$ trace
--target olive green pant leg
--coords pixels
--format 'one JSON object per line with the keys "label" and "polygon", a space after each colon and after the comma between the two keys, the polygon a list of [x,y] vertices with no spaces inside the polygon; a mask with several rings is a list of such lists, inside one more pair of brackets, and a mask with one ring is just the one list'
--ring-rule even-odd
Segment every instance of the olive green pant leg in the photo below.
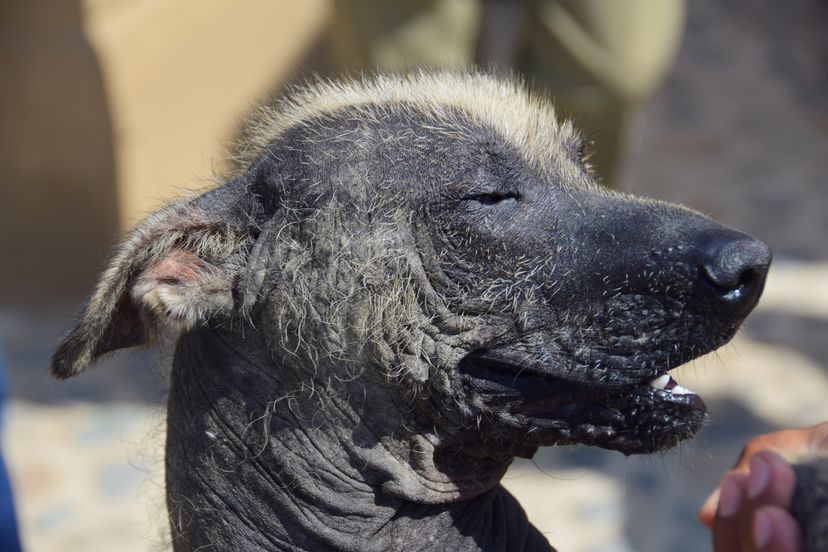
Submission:
{"label": "olive green pant leg", "polygon": [[[674,56],[680,39],[684,16],[684,0],[524,0],[529,30],[529,47],[521,69],[534,81],[550,90],[562,115],[572,117],[587,137],[596,143],[593,165],[608,185],[613,185],[631,117],[656,89]],[[401,71],[414,66],[459,68],[473,63],[481,13],[479,3],[474,0],[334,0],[334,53],[340,67]]]}
{"label": "olive green pant leg", "polygon": [[592,164],[608,186],[615,186],[631,118],[660,85],[674,57],[681,39],[685,10],[684,0],[524,0],[529,37],[527,52],[521,68],[532,81],[550,91],[562,116],[571,117],[586,137],[595,143]]}
{"label": "olive green pant leg", "polygon": [[479,3],[475,0],[334,0],[333,29],[333,54],[340,68],[400,71],[413,67],[447,68],[461,68],[473,64],[481,13]]}

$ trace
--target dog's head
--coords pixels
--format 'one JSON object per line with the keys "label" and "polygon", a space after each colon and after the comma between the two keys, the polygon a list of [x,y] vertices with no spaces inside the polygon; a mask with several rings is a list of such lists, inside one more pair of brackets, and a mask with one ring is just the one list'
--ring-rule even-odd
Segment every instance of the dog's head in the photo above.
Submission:
{"label": "dog's head", "polygon": [[568,124],[559,124],[547,103],[529,96],[516,84],[482,75],[419,75],[407,78],[382,78],[349,84],[323,84],[297,93],[292,101],[261,114],[249,135],[241,169],[225,186],[169,208],[149,219],[126,240],[73,332],[55,356],[54,373],[61,378],[78,373],[102,353],[147,342],[162,328],[190,331],[202,325],[246,325],[265,335],[271,358],[308,366],[308,377],[358,378],[368,370],[450,432],[474,432],[487,444],[518,452],[542,444],[578,442],[633,453],[654,451],[674,444],[698,431],[706,411],[702,399],[670,378],[668,371],[729,341],[760,296],[771,255],[766,245],[680,206],[613,193],[597,185],[590,174],[582,141]]}

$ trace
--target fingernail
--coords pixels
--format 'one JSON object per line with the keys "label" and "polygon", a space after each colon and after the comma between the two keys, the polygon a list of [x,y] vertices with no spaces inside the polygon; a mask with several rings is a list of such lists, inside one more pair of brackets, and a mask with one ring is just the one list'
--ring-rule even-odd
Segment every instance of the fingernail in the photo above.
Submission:
{"label": "fingernail", "polygon": [[720,489],[719,503],[718,510],[718,514],[723,517],[731,517],[737,513],[739,509],[741,501],[741,493],[740,488],[736,484],[726,478],[722,483]]}
{"label": "fingernail", "polygon": [[757,456],[753,456],[750,461],[749,468],[749,473],[747,494],[750,499],[754,499],[763,494],[769,484],[771,472],[770,467],[765,460]]}
{"label": "fingernail", "polygon": [[706,498],[702,505],[702,509],[708,508],[708,507],[712,508],[714,504],[718,503],[720,493],[720,489],[717,488]]}
{"label": "fingernail", "polygon": [[753,533],[754,541],[758,549],[764,549],[771,540],[773,531],[773,523],[771,517],[760,510],[755,513],[753,527]]}

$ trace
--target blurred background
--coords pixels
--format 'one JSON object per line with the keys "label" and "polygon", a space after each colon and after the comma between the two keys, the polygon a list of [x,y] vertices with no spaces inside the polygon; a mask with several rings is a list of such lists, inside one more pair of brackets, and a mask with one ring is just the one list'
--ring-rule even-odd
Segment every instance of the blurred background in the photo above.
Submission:
{"label": "blurred background", "polygon": [[828,420],[828,54],[828,2],[821,0],[696,0],[482,0],[429,0],[409,2],[310,0],[67,0],[49,3],[6,0],[0,7],[0,343],[7,373],[2,445],[15,497],[23,547],[33,551],[164,550],[166,524],[163,497],[163,408],[167,352],[132,352],[113,356],[76,381],[58,385],[48,378],[48,357],[92,286],[120,232],[183,190],[208,188],[222,171],[246,113],[290,83],[316,73],[478,64],[510,68],[554,96],[562,114],[572,117],[596,145],[595,165],[607,184],[623,190],[682,202],[766,241],[776,254],[764,297],[735,343],[678,371],[678,381],[703,395],[711,410],[708,426],[697,439],[672,452],[645,458],[583,448],[548,449],[515,465],[505,481],[558,549],[572,552],[674,552],[708,550],[708,536],[694,513],[751,435]]}

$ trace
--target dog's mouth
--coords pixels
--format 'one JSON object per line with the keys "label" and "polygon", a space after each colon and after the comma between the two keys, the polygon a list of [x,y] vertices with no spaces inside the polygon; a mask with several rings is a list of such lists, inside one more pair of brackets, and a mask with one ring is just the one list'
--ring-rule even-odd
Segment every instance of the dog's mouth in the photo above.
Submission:
{"label": "dog's mouth", "polygon": [[554,375],[531,367],[519,367],[491,356],[484,352],[476,351],[465,356],[458,367],[463,382],[483,414],[491,416],[526,431],[525,435],[541,445],[579,443],[617,450],[627,454],[648,453],[670,447],[692,436],[701,428],[708,408],[696,393],[678,384],[668,372],[662,372],[638,382],[621,386],[609,386],[594,382],[587,383]]}

